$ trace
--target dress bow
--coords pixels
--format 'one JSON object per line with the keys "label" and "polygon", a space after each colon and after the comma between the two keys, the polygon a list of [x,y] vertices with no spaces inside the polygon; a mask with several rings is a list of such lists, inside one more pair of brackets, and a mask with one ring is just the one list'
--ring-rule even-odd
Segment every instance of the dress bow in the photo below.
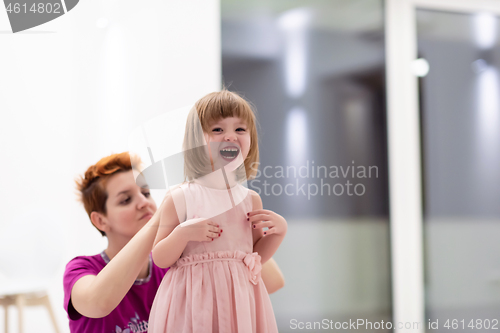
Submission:
{"label": "dress bow", "polygon": [[249,279],[252,284],[257,285],[258,281],[259,281],[262,267],[261,263],[261,259],[260,255],[256,252],[248,254],[247,254],[243,260],[245,264],[248,268],[249,274]]}

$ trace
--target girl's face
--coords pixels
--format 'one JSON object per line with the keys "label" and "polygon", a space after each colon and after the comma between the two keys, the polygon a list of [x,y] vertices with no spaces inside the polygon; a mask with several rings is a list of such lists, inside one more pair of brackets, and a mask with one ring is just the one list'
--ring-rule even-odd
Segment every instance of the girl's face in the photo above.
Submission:
{"label": "girl's face", "polygon": [[106,216],[102,217],[105,223],[106,233],[108,237],[113,234],[119,237],[131,238],[146,224],[156,211],[157,207],[150,195],[150,191],[145,182],[141,183],[138,177],[138,184],[136,184],[132,170],[124,172],[120,172],[110,177],[106,185],[108,196],[106,203]]}
{"label": "girl's face", "polygon": [[241,165],[248,155],[251,143],[250,130],[245,122],[241,119],[237,117],[228,117],[215,121],[209,125],[209,132],[204,135],[209,148],[210,160],[214,170],[224,167],[230,171],[234,170]]}

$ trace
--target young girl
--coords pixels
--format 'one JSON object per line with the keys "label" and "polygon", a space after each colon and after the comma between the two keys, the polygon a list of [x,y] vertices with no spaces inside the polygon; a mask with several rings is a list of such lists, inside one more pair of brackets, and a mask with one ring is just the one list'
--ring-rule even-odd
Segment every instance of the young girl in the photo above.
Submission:
{"label": "young girl", "polygon": [[149,323],[149,332],[155,333],[176,332],[278,332],[270,300],[260,274],[261,264],[270,259],[284,238],[287,228],[286,219],[271,211],[262,209],[262,202],[258,194],[243,187],[240,183],[247,178],[253,178],[255,171],[250,167],[258,161],[258,144],[254,113],[246,101],[235,93],[224,91],[208,94],[198,101],[188,117],[184,142],[185,174],[188,181],[166,198],[153,251],[153,259],[159,267],[172,267],[164,277],[154,301]]}

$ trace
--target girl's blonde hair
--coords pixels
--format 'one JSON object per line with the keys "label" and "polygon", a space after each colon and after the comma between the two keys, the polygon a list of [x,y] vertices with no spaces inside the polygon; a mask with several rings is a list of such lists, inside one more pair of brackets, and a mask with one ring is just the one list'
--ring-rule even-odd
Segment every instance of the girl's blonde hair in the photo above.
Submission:
{"label": "girl's blonde hair", "polygon": [[209,133],[209,126],[214,122],[229,117],[237,117],[245,122],[250,133],[251,144],[249,152],[243,164],[236,169],[237,181],[241,181],[253,179],[257,171],[252,165],[258,165],[259,159],[258,138],[256,126],[256,120],[254,112],[247,101],[237,94],[224,89],[219,92],[214,92],[205,96],[196,102],[194,107],[190,112],[187,119],[183,145],[184,155],[184,172],[186,180],[190,181],[212,172],[210,160],[206,153],[205,148],[206,143],[204,137],[204,132]]}

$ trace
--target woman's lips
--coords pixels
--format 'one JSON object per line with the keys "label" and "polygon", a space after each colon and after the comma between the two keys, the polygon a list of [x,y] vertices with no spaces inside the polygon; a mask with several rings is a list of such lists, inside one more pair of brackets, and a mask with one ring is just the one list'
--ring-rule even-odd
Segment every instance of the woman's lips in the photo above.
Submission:
{"label": "woman's lips", "polygon": [[150,213],[148,213],[144,214],[141,218],[142,219],[146,218],[146,219],[150,220],[149,219],[154,215]]}

